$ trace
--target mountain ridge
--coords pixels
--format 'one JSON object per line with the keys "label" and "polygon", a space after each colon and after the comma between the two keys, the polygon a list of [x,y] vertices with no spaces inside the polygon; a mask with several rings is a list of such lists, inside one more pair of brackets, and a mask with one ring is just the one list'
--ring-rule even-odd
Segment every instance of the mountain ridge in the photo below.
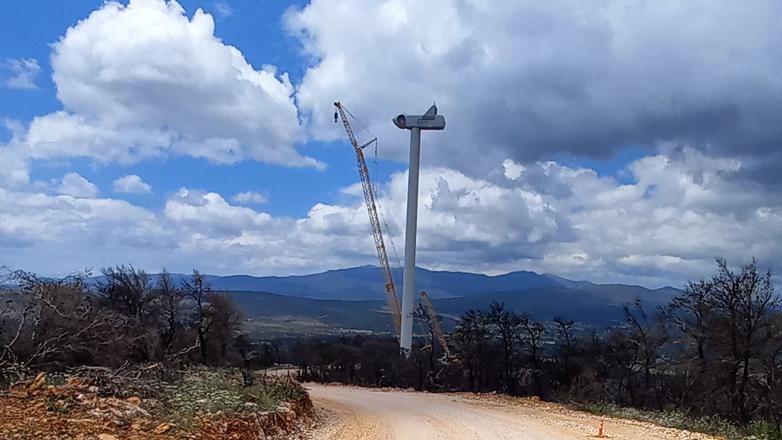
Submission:
{"label": "mountain ridge", "polygon": [[[382,300],[386,295],[380,268],[372,265],[335,269],[304,275],[276,276],[258,276],[241,274],[229,275],[203,275],[215,291],[263,292],[314,299],[333,300]],[[494,275],[454,271],[437,271],[416,267],[416,286],[418,290],[425,290],[432,299],[464,297],[494,292],[518,291],[534,288],[551,288],[560,286],[587,292],[598,293],[604,297],[626,296],[623,292],[631,292],[636,295],[671,294],[680,290],[669,287],[650,289],[643,286],[620,284],[598,284],[587,281],[576,281],[551,274],[539,274],[528,271],[517,271]],[[402,292],[402,268],[392,270],[398,293]],[[177,284],[181,284],[189,275],[175,272],[172,276]],[[93,282],[101,282],[103,276],[93,277]],[[150,274],[155,280],[160,274]]]}

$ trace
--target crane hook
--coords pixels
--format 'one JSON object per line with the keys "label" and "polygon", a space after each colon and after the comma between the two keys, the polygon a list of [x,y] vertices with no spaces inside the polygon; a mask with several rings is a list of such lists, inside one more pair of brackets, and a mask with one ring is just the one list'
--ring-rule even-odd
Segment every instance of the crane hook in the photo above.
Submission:
{"label": "crane hook", "polygon": [[338,121],[338,113],[336,110],[334,113],[334,123],[337,123]]}

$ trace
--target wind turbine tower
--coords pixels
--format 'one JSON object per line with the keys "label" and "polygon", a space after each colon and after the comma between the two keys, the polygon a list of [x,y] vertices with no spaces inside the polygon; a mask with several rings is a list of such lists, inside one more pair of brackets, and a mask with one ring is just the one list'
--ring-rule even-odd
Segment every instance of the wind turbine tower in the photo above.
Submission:
{"label": "wind turbine tower", "polygon": [[410,143],[407,205],[405,243],[403,287],[401,318],[400,347],[405,354],[409,353],[412,347],[413,313],[415,298],[415,267],[418,197],[421,130],[443,130],[445,126],[445,119],[443,115],[438,115],[436,106],[432,105],[423,115],[413,115],[401,114],[394,118],[393,122],[398,128],[410,130]]}

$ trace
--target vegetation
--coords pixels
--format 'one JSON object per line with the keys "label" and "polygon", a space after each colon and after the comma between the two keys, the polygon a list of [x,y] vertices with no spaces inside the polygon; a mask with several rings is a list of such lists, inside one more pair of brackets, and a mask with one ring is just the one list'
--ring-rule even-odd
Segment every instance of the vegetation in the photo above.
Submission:
{"label": "vegetation", "polygon": [[247,410],[258,411],[274,411],[281,402],[302,398],[305,392],[301,386],[294,382],[277,379],[259,382],[248,381],[247,376],[234,369],[197,368],[188,370],[179,380],[167,383],[161,395],[161,399],[164,403],[172,420],[180,424],[187,425],[198,415],[233,415]]}
{"label": "vegetation", "polygon": [[0,311],[0,369],[6,372],[3,376],[12,375],[14,369],[56,370],[79,365],[118,367],[128,364],[159,362],[171,366],[186,364],[203,364],[215,366],[240,366],[248,368],[259,364],[262,351],[242,333],[240,313],[228,297],[213,292],[197,270],[178,287],[165,270],[154,280],[146,273],[131,266],[119,266],[105,269],[97,282],[81,273],[61,279],[43,278],[27,272],[18,271],[8,274],[5,285],[10,286],[3,294],[4,303]]}
{"label": "vegetation", "polygon": [[[257,384],[250,370],[275,363],[294,363],[302,379],[329,382],[335,381],[374,387],[392,386],[434,391],[444,390],[493,391],[572,403],[594,412],[655,421],[667,425],[737,437],[750,434],[756,438],[782,439],[782,314],[770,273],[759,271],[755,260],[735,270],[719,258],[714,276],[689,284],[671,303],[650,311],[639,302],[624,304],[624,321],[603,331],[586,331],[574,320],[559,316],[545,323],[496,303],[464,313],[448,338],[452,357],[445,360],[428,313],[416,312],[426,336],[418,339],[409,358],[399,357],[396,339],[380,336],[313,338],[271,343],[257,343],[240,325],[242,317],[228,296],[215,293],[197,270],[184,282],[175,283],[166,271],[154,277],[127,265],[104,269],[98,282],[79,274],[61,279],[42,278],[26,272],[9,273],[0,316],[0,379],[11,384],[28,370],[60,371],[87,364],[122,371],[133,365],[158,365],[157,372],[191,371],[192,376],[157,377],[161,395],[173,413],[186,420],[194,414],[231,413],[249,405],[262,412],[298,392],[283,385]],[[59,400],[45,403],[52,412],[68,412],[72,402]],[[192,365],[240,368],[233,370],[193,370]]]}

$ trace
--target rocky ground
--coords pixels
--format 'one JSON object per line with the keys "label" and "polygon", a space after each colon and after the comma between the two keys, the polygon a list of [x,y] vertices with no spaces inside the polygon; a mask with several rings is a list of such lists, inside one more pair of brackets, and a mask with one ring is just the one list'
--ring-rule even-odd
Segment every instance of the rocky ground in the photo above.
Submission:
{"label": "rocky ground", "polygon": [[715,437],[629,420],[601,417],[531,398],[518,398],[492,394],[449,393],[435,394],[392,389],[371,389],[338,385],[305,384],[308,391],[290,378],[290,371],[247,375],[234,370],[194,369],[171,373],[149,367],[148,371],[122,372],[97,369],[74,372],[68,375],[38,375],[33,379],[19,381],[0,395],[0,439],[86,440],[277,439],[327,440],[432,438],[465,440],[472,439],[559,440],[597,437],[602,422],[606,438],[630,440],[715,440]]}
{"label": "rocky ground", "polygon": [[201,369],[185,373],[174,382],[157,381],[140,377],[133,380],[107,372],[83,376],[49,377],[41,373],[33,379],[12,386],[0,396],[0,439],[11,439],[91,440],[142,439],[230,439],[241,440],[298,437],[309,422],[312,408],[306,393],[296,391],[299,384],[282,382],[282,378],[257,378],[260,382],[248,386],[241,381],[248,380],[235,372],[220,372]]}

